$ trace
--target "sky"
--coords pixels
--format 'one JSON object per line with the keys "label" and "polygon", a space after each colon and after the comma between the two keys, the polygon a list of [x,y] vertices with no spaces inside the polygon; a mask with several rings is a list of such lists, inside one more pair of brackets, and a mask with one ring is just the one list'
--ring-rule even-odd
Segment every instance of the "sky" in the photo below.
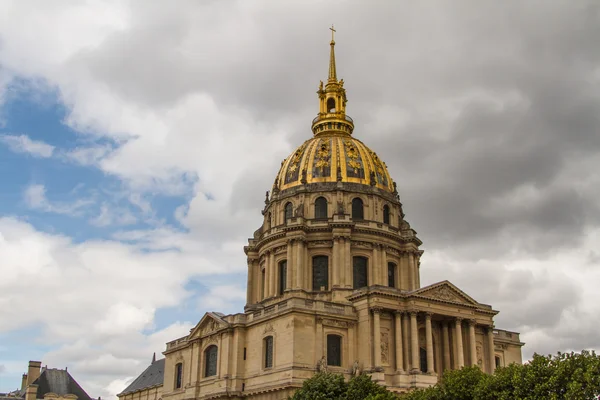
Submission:
{"label": "sky", "polygon": [[521,332],[524,358],[568,350],[599,349],[600,295],[600,63],[600,3],[582,0],[436,1],[206,1],[3,1],[0,11],[0,392],[18,389],[29,360],[39,360],[50,367],[67,368],[91,396],[112,399],[164,349],[166,342],[185,335],[207,311],[243,312],[246,264],[243,247],[260,224],[265,191],[270,189],[282,160],[311,135],[310,124],[318,110],[316,90],[327,75],[331,23],[336,25],[337,76],[344,79],[348,95],[347,113],[356,121],[354,135],[379,154],[397,184],[406,217],[423,242],[422,286],[447,279],[477,300],[500,310],[494,322],[500,328]]}

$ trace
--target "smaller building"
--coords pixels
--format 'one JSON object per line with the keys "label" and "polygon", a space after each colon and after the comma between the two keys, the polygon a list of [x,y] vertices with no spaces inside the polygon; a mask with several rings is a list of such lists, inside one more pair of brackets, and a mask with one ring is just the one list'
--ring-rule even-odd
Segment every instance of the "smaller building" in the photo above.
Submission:
{"label": "smaller building", "polygon": [[21,389],[5,394],[0,394],[0,400],[93,400],[70,374],[66,369],[47,368],[42,366],[40,361],[29,361],[27,374],[23,374],[22,380]]}

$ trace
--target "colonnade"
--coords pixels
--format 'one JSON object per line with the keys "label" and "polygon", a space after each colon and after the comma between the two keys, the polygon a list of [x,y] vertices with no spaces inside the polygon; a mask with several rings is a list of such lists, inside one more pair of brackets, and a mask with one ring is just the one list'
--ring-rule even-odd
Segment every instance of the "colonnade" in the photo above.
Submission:
{"label": "colonnade", "polygon": [[[287,262],[287,269],[285,285],[286,289],[302,289],[312,291],[311,271],[312,267],[308,245],[309,241],[304,238],[288,238],[283,244],[265,250],[259,255],[248,256],[247,304],[252,304],[279,294],[279,262],[284,258]],[[414,290],[419,288],[419,269],[418,265],[420,255],[419,251],[405,251],[398,254],[390,255],[385,246],[378,243],[371,243],[368,259],[368,286],[375,285],[388,286],[388,262],[392,262],[396,266],[394,287],[404,290]],[[349,234],[334,235],[331,247],[318,253],[327,254],[329,258],[329,290],[338,288],[349,289],[353,288],[353,256],[365,254],[364,251],[352,252],[353,245]]]}
{"label": "colonnade", "polygon": [[[442,315],[435,315],[430,312],[414,311],[393,311],[394,317],[394,332],[395,366],[397,372],[414,374],[421,373],[420,362],[419,321],[423,322],[425,330],[426,374],[436,375],[436,369],[442,368],[441,372],[447,369],[460,369],[466,365],[477,366],[478,362],[476,343],[476,321]],[[382,367],[381,356],[381,314],[385,311],[380,308],[371,308],[373,319],[373,367],[377,369]],[[486,354],[481,354],[484,361],[482,367],[485,372],[493,373],[495,369],[493,326],[483,324],[487,349]],[[437,346],[441,351],[441,356],[437,362],[442,365],[437,365],[435,361],[434,336],[434,328],[439,333]],[[468,337],[463,337],[463,322],[468,323]],[[468,354],[469,358],[465,363],[465,344],[469,348]],[[431,320],[435,317],[435,321]]]}

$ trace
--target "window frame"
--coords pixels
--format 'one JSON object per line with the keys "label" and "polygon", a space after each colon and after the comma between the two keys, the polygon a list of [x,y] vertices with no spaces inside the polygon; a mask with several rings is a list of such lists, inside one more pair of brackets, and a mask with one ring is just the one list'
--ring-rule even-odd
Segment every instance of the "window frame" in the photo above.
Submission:
{"label": "window frame", "polygon": [[387,204],[383,206],[383,223],[389,225],[390,225],[391,216],[389,204],[388,206]]}
{"label": "window frame", "polygon": [[[362,255],[356,255],[352,257],[352,266],[353,276],[352,274],[353,282],[353,290],[357,290],[369,286],[369,258]],[[365,285],[360,286],[357,278],[358,273],[357,270],[357,266],[356,262],[358,259],[365,260],[364,269],[364,277]]]}
{"label": "window frame", "polygon": [[[218,346],[213,344],[211,344],[205,348],[203,353],[204,359],[204,370],[203,377],[206,378],[216,377],[218,374]],[[209,362],[210,362],[209,357],[209,351],[212,352],[213,350],[214,348],[215,354],[215,358],[214,373],[213,373],[209,375]]]}
{"label": "window frame", "polygon": [[282,296],[287,288],[287,275],[288,271],[287,264],[287,259],[286,259],[279,261],[278,266],[279,285],[279,289],[278,294]]}
{"label": "window frame", "polygon": [[314,208],[314,218],[317,219],[328,219],[328,200],[324,196],[320,196],[315,199]]}
{"label": "window frame", "polygon": [[[351,213],[352,219],[359,220],[364,220],[364,203],[363,199],[359,197],[356,197],[352,199],[351,206]],[[360,213],[358,210],[358,205],[360,201]]]}
{"label": "window frame", "polygon": [[293,207],[294,207],[292,202],[287,202],[284,207],[284,222],[286,222],[287,224],[288,219],[294,218],[293,217]]}
{"label": "window frame", "polygon": [[[275,355],[274,346],[274,335],[269,335],[263,338],[263,361],[262,363],[263,369],[269,369],[273,368],[274,364],[274,353]],[[269,341],[270,343],[270,350],[269,347]],[[270,351],[270,358],[269,355],[269,349]],[[270,365],[269,363],[270,360]]]}
{"label": "window frame", "polygon": [[182,389],[183,387],[183,362],[179,362],[175,364],[174,389]]}
{"label": "window frame", "polygon": [[[311,267],[312,277],[312,291],[321,291],[321,287],[325,287],[324,291],[329,291],[329,256],[322,254],[317,254],[312,256],[312,263]],[[316,270],[315,261],[317,259],[325,259],[327,262],[325,268],[325,272],[320,274],[324,277],[324,281],[325,285],[319,285],[315,287],[316,280],[316,276],[315,271]]]}
{"label": "window frame", "polygon": [[[327,366],[336,367],[341,367],[343,364],[343,336],[337,333],[328,333],[326,336],[326,356]],[[332,358],[334,357],[330,357],[330,342],[330,338],[334,339],[335,338],[338,342],[339,355],[338,353],[339,363],[334,364]]]}
{"label": "window frame", "polygon": [[[397,287],[397,282],[396,284],[397,276],[397,264],[393,262],[390,261],[387,263],[388,267],[388,287],[395,288]],[[392,271],[392,275],[390,278],[390,271]],[[389,284],[392,283],[391,285]]]}

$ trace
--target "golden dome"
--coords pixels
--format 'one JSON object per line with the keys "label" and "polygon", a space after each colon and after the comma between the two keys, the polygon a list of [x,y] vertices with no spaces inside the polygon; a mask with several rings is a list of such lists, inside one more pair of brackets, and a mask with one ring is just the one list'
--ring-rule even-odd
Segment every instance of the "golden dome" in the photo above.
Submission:
{"label": "golden dome", "polygon": [[351,136],[354,129],[353,119],[346,115],[346,107],[347,99],[343,79],[338,80],[336,70],[333,32],[335,32],[332,26],[332,34],[328,80],[325,86],[321,80],[317,93],[319,100],[319,113],[312,123],[313,138],[306,141],[293,153],[283,161],[273,188],[273,192],[281,191],[306,184],[336,182],[345,182],[372,186],[396,194],[394,184],[390,177],[386,166],[375,153],[360,141]]}
{"label": "golden dome", "polygon": [[386,166],[372,150],[359,140],[347,134],[333,134],[321,133],[306,141],[287,158],[283,162],[275,183],[275,189],[284,190],[306,184],[326,182],[346,182],[374,186],[380,189],[393,193],[395,189]]}

